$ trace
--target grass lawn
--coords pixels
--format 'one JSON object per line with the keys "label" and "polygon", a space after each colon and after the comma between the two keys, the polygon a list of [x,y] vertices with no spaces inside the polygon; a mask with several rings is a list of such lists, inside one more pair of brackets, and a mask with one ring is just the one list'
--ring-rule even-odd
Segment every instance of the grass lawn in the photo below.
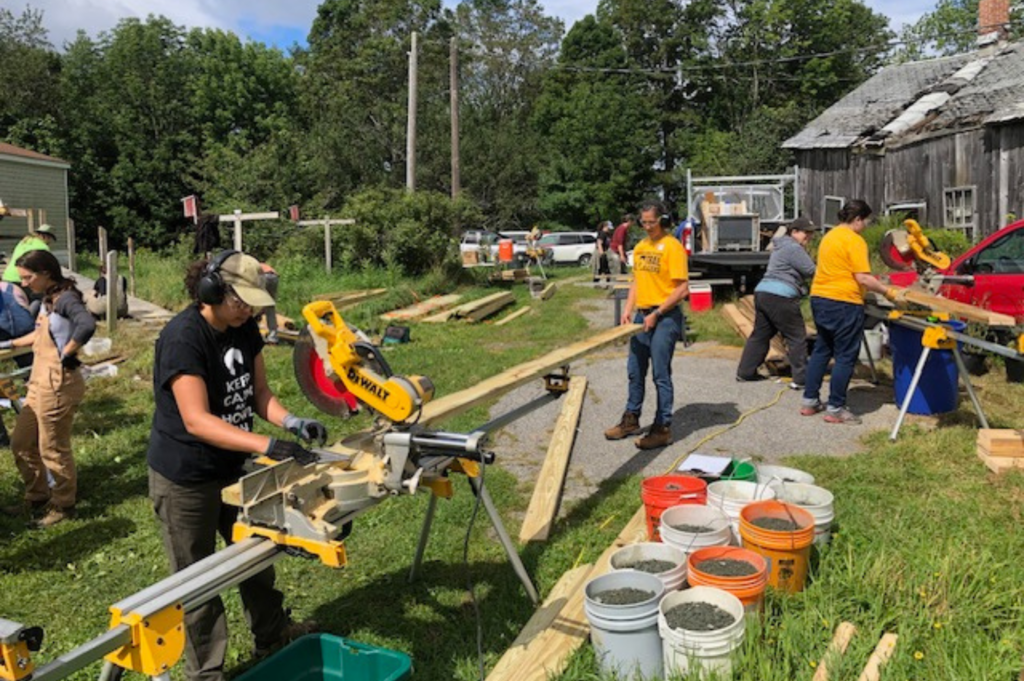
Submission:
{"label": "grass lawn", "polygon": [[[974,455],[974,432],[969,411],[961,410],[932,431],[906,426],[894,446],[880,432],[866,441],[866,452],[848,458],[798,457],[787,462],[808,471],[835,493],[839,532],[821,559],[809,589],[795,597],[770,596],[764,626],[750,631],[737,665],[737,678],[756,680],[809,679],[838,621],[852,620],[860,630],[833,679],[855,678],[882,631],[895,631],[901,639],[882,679],[1016,679],[1024,652],[1024,539],[1015,532],[1024,493],[1024,476],[991,477]],[[123,325],[114,350],[132,354],[116,378],[92,381],[75,428],[75,453],[81,470],[80,518],[45,531],[26,531],[18,521],[0,517],[0,617],[44,626],[48,638],[36,661],[43,662],[105,631],[108,605],[166,576],[167,566],[146,492],[145,451],[152,412],[151,379],[153,333]],[[427,497],[390,499],[359,519],[347,544],[351,563],[343,572],[289,556],[278,562],[279,582],[296,617],[317,619],[325,631],[410,653],[419,679],[476,679],[476,623],[465,585],[474,581],[483,619],[483,648],[489,666],[496,662],[533,610],[483,517],[475,526],[466,567],[462,561],[462,543],[473,500],[466,484],[458,480],[456,498],[439,505],[423,571],[414,585],[406,581]],[[443,395],[590,333],[577,304],[604,294],[569,285],[534,313],[497,329],[490,325],[416,325],[412,343],[387,350],[387,359],[398,372],[430,375]],[[543,593],[576,561],[594,561],[639,505],[639,478],[607,481],[597,494],[573,507],[547,543],[522,548],[523,561]],[[411,297],[416,285],[388,275],[332,278],[286,262],[281,292],[289,298],[322,291],[378,285],[391,286],[393,299]],[[991,375],[982,379],[981,395],[994,426],[1024,426],[1024,389]],[[488,470],[487,483],[513,534],[531,492],[498,466]],[[301,414],[313,414],[292,379],[290,349],[270,346],[266,351],[271,383],[285,404]],[[225,595],[231,619],[228,664],[234,674],[245,667],[251,646],[236,591]],[[573,658],[561,681],[597,679],[593,657],[587,646]],[[16,502],[20,485],[9,458],[0,468],[0,504]],[[182,300],[166,268],[162,284],[147,277],[146,290],[159,291],[166,305]],[[714,314],[695,319],[698,340],[725,335]],[[367,426],[361,418],[327,422],[333,439]],[[486,419],[482,407],[443,425],[456,431]],[[380,301],[348,316],[366,326],[385,303]],[[515,289],[519,303],[529,299],[524,287]],[[73,678],[95,678],[96,666]],[[297,316],[297,300],[282,311]]]}

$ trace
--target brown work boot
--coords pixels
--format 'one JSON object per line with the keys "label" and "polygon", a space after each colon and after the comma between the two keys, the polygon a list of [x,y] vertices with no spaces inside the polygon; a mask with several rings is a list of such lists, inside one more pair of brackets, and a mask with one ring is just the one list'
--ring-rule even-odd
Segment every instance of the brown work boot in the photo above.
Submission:
{"label": "brown work boot", "polygon": [[655,449],[667,446],[672,443],[672,438],[671,427],[666,424],[656,423],[652,425],[647,434],[635,440],[636,447],[643,450]]}
{"label": "brown work boot", "polygon": [[23,501],[21,502],[3,507],[0,511],[5,515],[17,518],[36,517],[42,514],[49,503],[45,501]]}
{"label": "brown work boot", "polygon": [[605,431],[604,434],[607,440],[620,440],[640,431],[639,419],[639,415],[631,412],[625,411],[619,424]]}
{"label": "brown work boot", "polygon": [[75,506],[65,507],[61,507],[51,504],[47,506],[46,511],[43,516],[31,522],[31,526],[40,529],[51,527],[63,521],[75,518]]}
{"label": "brown work boot", "polygon": [[319,624],[312,620],[308,620],[297,622],[289,619],[277,641],[269,647],[256,647],[253,652],[253,658],[257,660],[263,659],[297,639],[308,634],[319,632]]}

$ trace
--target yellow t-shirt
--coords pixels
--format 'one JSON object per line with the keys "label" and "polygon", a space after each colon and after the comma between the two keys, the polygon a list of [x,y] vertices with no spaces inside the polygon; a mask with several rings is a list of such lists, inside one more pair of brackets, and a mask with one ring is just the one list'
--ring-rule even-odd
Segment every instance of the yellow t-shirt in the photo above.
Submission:
{"label": "yellow t-shirt", "polygon": [[854,273],[870,273],[869,253],[867,243],[860,235],[847,225],[841,224],[830,230],[822,239],[818,249],[818,259],[816,272],[809,295],[833,300],[861,305],[864,303],[864,291],[854,277]]}
{"label": "yellow t-shirt", "polygon": [[636,304],[637,308],[647,308],[659,305],[664,302],[680,282],[688,279],[688,265],[685,249],[677,239],[670,235],[665,235],[655,243],[649,238],[644,238],[635,248],[633,254],[633,271],[637,290]]}

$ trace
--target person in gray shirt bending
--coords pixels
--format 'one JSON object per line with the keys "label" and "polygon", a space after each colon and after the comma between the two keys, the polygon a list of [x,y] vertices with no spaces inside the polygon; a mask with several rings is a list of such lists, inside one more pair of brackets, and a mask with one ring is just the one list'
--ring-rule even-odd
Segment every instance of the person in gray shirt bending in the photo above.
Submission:
{"label": "person in gray shirt bending", "polygon": [[792,372],[792,381],[788,386],[793,389],[802,389],[805,381],[807,358],[806,326],[800,307],[801,300],[808,292],[805,282],[815,275],[815,263],[805,249],[818,227],[807,218],[799,217],[787,226],[785,234],[772,238],[773,250],[764,277],[755,289],[755,317],[754,328],[745,345],[737,371],[737,381],[764,380],[757,370],[768,354],[771,339],[778,333],[782,334],[787,347],[787,353]]}

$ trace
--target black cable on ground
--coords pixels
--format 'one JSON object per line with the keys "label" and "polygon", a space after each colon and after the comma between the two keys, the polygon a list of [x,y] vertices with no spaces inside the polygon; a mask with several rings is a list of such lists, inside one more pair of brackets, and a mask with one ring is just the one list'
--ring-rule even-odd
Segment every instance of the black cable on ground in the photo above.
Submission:
{"label": "black cable on ground", "polygon": [[479,488],[476,492],[476,497],[469,521],[467,525],[463,548],[463,560],[466,577],[467,588],[473,608],[476,625],[478,662],[480,681],[485,681],[485,660],[483,650],[483,633],[481,612],[475,594],[475,585],[472,578],[468,560],[468,552],[471,533],[482,502],[482,495],[484,491],[486,464],[480,460],[480,467]]}

